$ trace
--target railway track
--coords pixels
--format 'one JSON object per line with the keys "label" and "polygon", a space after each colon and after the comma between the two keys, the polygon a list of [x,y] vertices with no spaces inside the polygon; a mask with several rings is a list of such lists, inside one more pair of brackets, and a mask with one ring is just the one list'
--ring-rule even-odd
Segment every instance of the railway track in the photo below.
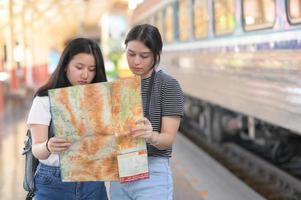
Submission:
{"label": "railway track", "polygon": [[230,142],[219,144],[214,144],[207,142],[204,135],[200,133],[198,126],[194,123],[184,119],[181,125],[180,130],[183,134],[187,136],[205,151],[240,179],[268,200],[301,200],[301,181],[259,157],[244,149],[238,145]]}

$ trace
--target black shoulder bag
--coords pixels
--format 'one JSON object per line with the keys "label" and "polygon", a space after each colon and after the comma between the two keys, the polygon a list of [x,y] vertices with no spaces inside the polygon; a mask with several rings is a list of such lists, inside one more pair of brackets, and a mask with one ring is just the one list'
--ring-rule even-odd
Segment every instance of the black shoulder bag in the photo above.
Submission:
{"label": "black shoulder bag", "polygon": [[[25,155],[25,170],[23,183],[23,187],[25,191],[28,191],[28,193],[26,197],[26,200],[31,200],[34,196],[34,189],[35,191],[34,184],[34,177],[39,161],[37,158],[35,158],[32,152],[32,140],[31,133],[30,129],[28,129],[26,134],[26,138],[24,142],[24,146],[22,155]],[[51,128],[52,126],[52,121],[51,119],[48,131],[48,138],[53,137],[54,135],[53,128]]]}

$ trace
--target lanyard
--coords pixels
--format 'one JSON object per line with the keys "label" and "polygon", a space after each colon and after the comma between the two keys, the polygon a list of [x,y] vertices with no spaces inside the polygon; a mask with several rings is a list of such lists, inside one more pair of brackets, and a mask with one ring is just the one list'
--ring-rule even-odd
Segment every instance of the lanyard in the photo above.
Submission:
{"label": "lanyard", "polygon": [[151,95],[154,83],[155,76],[156,72],[154,68],[153,70],[149,84],[148,90],[147,93],[147,100],[146,109],[146,113],[145,117],[149,119],[150,121],[150,116],[149,112],[150,106]]}

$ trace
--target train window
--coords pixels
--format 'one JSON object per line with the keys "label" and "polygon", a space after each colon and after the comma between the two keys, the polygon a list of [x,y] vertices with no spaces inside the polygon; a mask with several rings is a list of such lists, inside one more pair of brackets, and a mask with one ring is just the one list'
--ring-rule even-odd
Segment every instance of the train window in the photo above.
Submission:
{"label": "train window", "polygon": [[173,41],[174,37],[174,24],[173,20],[174,18],[174,14],[172,5],[171,5],[167,7],[165,11],[165,32],[164,37],[166,42],[168,42],[168,43]]}
{"label": "train window", "polygon": [[244,0],[243,3],[243,10],[244,28],[246,31],[260,29],[272,27],[275,21],[276,10],[275,1],[276,0]]}
{"label": "train window", "polygon": [[203,38],[207,36],[208,34],[208,19],[209,19],[208,15],[208,11],[207,6],[208,8],[208,2],[204,0],[194,0],[193,3],[193,14],[194,22],[193,20],[194,26],[194,37],[197,38]]}
{"label": "train window", "polygon": [[188,13],[189,5],[189,1],[187,0],[179,0],[179,10],[178,15],[179,21],[178,19],[179,27],[179,39],[183,41],[189,39],[189,35],[190,25],[189,20],[190,22],[189,15],[189,11]]}
{"label": "train window", "polygon": [[164,36],[163,32],[163,17],[162,12],[159,11],[156,15],[155,20],[155,25],[159,30],[162,36],[163,34]]}
{"label": "train window", "polygon": [[288,17],[290,22],[294,24],[299,23],[301,23],[301,1],[299,0],[288,0]]}
{"label": "train window", "polygon": [[235,28],[235,0],[215,0],[214,3],[214,24],[215,34],[218,35],[223,35],[233,33]]}

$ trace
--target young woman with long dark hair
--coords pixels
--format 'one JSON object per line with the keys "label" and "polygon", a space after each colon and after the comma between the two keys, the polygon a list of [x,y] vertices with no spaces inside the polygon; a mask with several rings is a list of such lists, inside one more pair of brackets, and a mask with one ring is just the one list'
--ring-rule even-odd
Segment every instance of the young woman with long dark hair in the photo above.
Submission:
{"label": "young woman with long dark hair", "polygon": [[33,143],[32,148],[34,156],[40,160],[34,179],[35,185],[35,200],[54,200],[63,199],[74,200],[78,199],[101,200],[107,200],[106,188],[103,182],[62,182],[60,170],[59,155],[70,147],[71,143],[66,138],[54,137],[48,138],[49,127],[51,122],[50,105],[48,95],[48,90],[50,89],[101,82],[106,82],[106,77],[102,53],[97,43],[89,39],[83,38],[77,38],[68,43],[61,56],[57,67],[45,85],[39,88],[35,95],[29,114],[27,122],[32,134]]}

